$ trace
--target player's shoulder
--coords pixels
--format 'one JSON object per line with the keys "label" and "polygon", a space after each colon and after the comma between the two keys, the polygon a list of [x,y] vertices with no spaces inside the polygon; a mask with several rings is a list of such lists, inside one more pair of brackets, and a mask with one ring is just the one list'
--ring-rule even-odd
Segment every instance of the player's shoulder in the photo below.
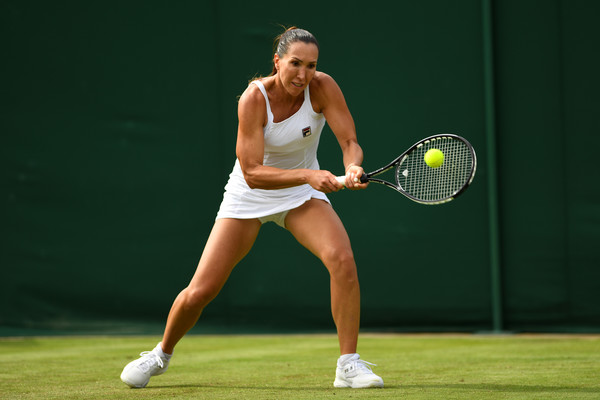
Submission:
{"label": "player's shoulder", "polygon": [[250,83],[240,97],[238,101],[238,114],[241,115],[257,114],[258,115],[266,115],[266,104],[264,96],[259,88],[256,84]]}
{"label": "player's shoulder", "polygon": [[259,87],[255,83],[250,83],[239,98],[239,105],[246,104],[250,104],[248,105],[254,104],[260,102],[264,102],[264,97]]}
{"label": "player's shoulder", "polygon": [[342,98],[341,89],[333,78],[328,74],[321,72],[317,72],[310,84],[310,88],[311,100],[316,109],[321,110],[325,109],[328,105],[338,101]]}
{"label": "player's shoulder", "polygon": [[310,84],[311,91],[325,91],[330,90],[337,87],[337,84],[333,78],[328,74],[320,71],[316,71],[314,76]]}

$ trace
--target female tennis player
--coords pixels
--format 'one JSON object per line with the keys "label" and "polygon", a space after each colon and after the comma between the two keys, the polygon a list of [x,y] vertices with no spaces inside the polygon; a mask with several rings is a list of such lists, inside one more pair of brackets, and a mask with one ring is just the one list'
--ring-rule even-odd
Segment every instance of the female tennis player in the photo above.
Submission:
{"label": "female tennis player", "polygon": [[383,381],[356,352],[359,329],[360,297],[357,270],[348,234],[325,194],[344,188],[330,171],[320,170],[316,155],[320,135],[326,120],[341,146],[346,174],[345,186],[351,189],[364,189],[366,184],[357,183],[362,173],[363,152],[357,141],[354,123],[340,88],[330,76],[317,70],[319,47],[316,38],[307,31],[293,27],[285,31],[279,38],[277,49],[273,57],[273,72],[267,77],[252,81],[240,98],[238,108],[239,123],[236,149],[237,159],[225,189],[224,197],[196,271],[189,285],[176,298],[169,313],[163,338],[154,350],[141,353],[141,357],[126,365],[120,377],[129,387],[144,388],[151,377],[165,372],[177,343],[196,323],[202,311],[219,292],[237,263],[249,252],[263,223],[272,221],[285,228],[304,246],[321,260],[330,273],[331,308],[338,335],[341,355],[338,359],[334,387],[383,387]]}

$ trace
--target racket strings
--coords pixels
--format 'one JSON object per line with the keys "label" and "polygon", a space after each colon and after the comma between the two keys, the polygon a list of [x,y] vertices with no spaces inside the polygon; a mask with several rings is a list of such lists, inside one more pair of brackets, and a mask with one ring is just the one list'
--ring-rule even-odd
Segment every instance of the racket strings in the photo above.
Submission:
{"label": "racket strings", "polygon": [[[409,195],[419,200],[427,202],[435,202],[452,197],[464,187],[470,180],[474,160],[469,146],[460,140],[450,137],[442,137],[430,141],[414,149],[396,169],[397,184]],[[424,160],[425,153],[432,148],[438,149],[444,153],[444,163],[438,168],[429,167]]]}

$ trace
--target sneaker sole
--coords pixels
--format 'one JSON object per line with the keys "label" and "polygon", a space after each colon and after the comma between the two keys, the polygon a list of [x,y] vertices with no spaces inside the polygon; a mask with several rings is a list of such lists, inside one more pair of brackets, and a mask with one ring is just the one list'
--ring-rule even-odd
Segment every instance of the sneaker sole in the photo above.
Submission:
{"label": "sneaker sole", "polygon": [[373,381],[363,385],[355,385],[346,381],[336,378],[334,382],[334,387],[339,388],[352,388],[356,389],[367,388],[383,388],[384,386],[383,382],[381,381]]}
{"label": "sneaker sole", "polygon": [[138,389],[145,388],[147,384],[141,385],[137,385],[126,381],[125,379],[121,378],[122,382],[126,384],[129,387],[133,389]]}
{"label": "sneaker sole", "polygon": [[142,385],[133,383],[127,380],[126,376],[125,375],[125,370],[121,375],[120,377],[121,381],[131,388],[134,389],[138,389],[145,388],[149,381],[145,383]]}

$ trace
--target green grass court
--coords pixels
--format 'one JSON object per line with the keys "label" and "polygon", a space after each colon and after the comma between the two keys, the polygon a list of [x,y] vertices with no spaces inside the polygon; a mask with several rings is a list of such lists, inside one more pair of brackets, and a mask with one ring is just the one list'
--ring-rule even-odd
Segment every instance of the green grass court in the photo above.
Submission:
{"label": "green grass court", "polygon": [[279,335],[275,336],[188,336],[180,343],[167,373],[152,379],[147,389],[135,390],[128,388],[118,379],[123,366],[140,352],[152,349],[159,339],[155,337],[69,337],[0,339],[0,399],[262,399],[600,399],[600,336],[552,335],[548,336],[410,335],[362,335],[359,344],[359,351],[364,359],[378,364],[374,371],[383,377],[386,385],[384,389],[351,390],[333,388],[334,368],[338,354],[336,337],[332,335]]}

